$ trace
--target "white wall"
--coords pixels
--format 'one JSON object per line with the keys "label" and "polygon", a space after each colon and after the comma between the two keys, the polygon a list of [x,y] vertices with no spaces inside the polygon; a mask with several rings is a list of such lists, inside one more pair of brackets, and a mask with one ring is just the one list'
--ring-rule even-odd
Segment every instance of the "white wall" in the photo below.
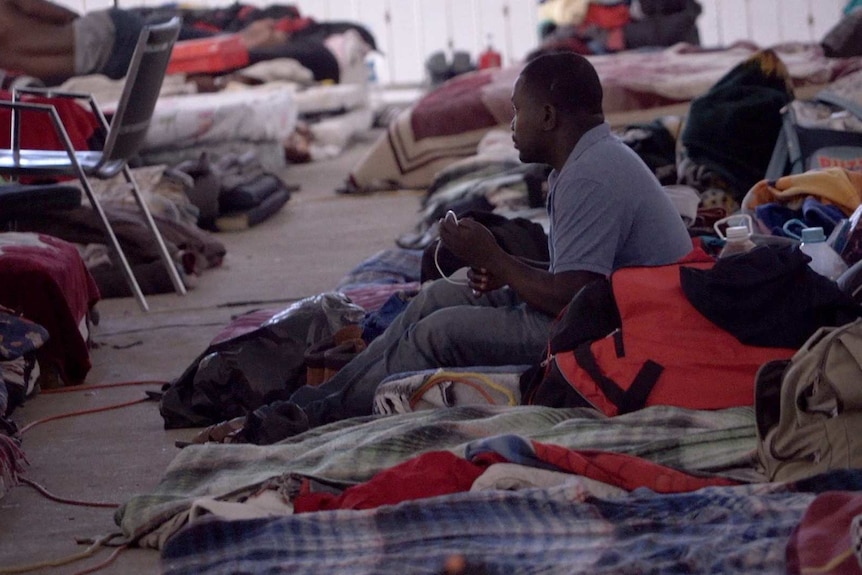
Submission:
{"label": "white wall", "polygon": [[[363,24],[373,33],[383,54],[375,59],[378,76],[383,84],[412,84],[424,81],[424,61],[434,51],[464,50],[476,57],[485,47],[490,35],[496,49],[502,53],[504,64],[519,60],[537,45],[537,2],[529,0],[285,0],[299,8],[302,13],[320,20],[348,20]],[[845,0],[699,0],[704,9],[698,23],[704,46],[724,46],[738,40],[750,40],[763,47],[787,41],[817,42],[840,19]],[[112,0],[57,0],[80,11],[112,6]],[[163,4],[167,0],[118,0],[122,8]],[[213,7],[230,4],[230,0],[197,0],[188,4]],[[244,0],[249,5],[270,5],[276,0]]]}
{"label": "white wall", "polygon": [[726,45],[738,40],[748,39],[761,46],[767,46],[786,41],[818,42],[840,19],[847,0],[700,0],[704,12],[698,21],[702,44],[709,46]]}

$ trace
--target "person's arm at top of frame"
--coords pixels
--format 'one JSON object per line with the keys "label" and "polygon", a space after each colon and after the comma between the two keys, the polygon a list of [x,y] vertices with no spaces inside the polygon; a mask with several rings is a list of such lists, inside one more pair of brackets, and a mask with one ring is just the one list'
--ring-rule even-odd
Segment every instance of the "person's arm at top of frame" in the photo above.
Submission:
{"label": "person's arm at top of frame", "polygon": [[29,17],[49,23],[59,25],[64,25],[69,23],[79,17],[77,13],[63,6],[44,0],[2,0],[6,5]]}

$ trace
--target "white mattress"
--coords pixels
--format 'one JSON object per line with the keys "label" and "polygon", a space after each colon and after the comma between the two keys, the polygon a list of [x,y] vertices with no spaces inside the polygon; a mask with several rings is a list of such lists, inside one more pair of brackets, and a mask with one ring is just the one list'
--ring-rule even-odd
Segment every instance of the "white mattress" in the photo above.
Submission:
{"label": "white mattress", "polygon": [[278,141],[258,142],[253,142],[237,140],[228,140],[220,143],[212,143],[174,148],[165,148],[157,150],[142,151],[141,156],[146,165],[163,165],[172,166],[187,160],[197,159],[204,153],[216,158],[231,154],[238,155],[249,151],[253,151],[264,169],[271,172],[276,172],[287,166],[283,143]]}
{"label": "white mattress", "polygon": [[281,142],[295,130],[298,114],[298,110],[293,87],[287,84],[264,84],[264,85],[214,93],[167,96],[159,98],[144,146],[144,151],[154,151],[222,143],[227,141],[257,143],[264,142]]}
{"label": "white mattress", "polygon": [[369,98],[367,84],[338,84],[336,85],[317,85],[296,91],[295,98],[299,115],[309,115],[353,110],[367,106]]}

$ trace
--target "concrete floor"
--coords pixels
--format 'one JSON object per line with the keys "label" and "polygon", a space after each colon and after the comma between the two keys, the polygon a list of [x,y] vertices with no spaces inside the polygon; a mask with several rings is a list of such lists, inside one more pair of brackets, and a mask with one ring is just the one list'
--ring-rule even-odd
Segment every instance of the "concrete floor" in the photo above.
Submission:
{"label": "concrete floor", "polygon": [[[170,294],[148,297],[152,311],[144,315],[132,298],[105,300],[98,304],[102,322],[93,331],[92,369],[85,384],[152,381],[158,383],[82,391],[66,388],[67,392],[36,395],[14,413],[13,418],[20,427],[49,416],[137,400],[181,374],[232,316],[257,308],[285,307],[297,299],[332,290],[340,279],[357,264],[382,249],[395,248],[394,239],[412,228],[418,220],[419,192],[388,192],[365,196],[345,196],[334,193],[376,134],[371,134],[334,160],[288,167],[285,179],[302,187],[276,216],[249,231],[217,235],[228,249],[223,267],[205,272],[196,288],[183,297]],[[121,504],[133,495],[151,491],[177,452],[174,441],[190,439],[198,430],[164,430],[156,401],[46,423],[33,427],[23,435],[23,447],[30,464],[25,476],[59,496],[82,501]],[[0,571],[33,563],[60,559],[83,552],[88,546],[79,542],[119,531],[113,519],[114,509],[76,506],[51,501],[27,485],[19,485],[0,501]],[[99,574],[158,574],[158,552],[131,548]],[[32,573],[76,574],[107,559],[111,551],[102,549],[92,558],[61,567],[45,568]]]}

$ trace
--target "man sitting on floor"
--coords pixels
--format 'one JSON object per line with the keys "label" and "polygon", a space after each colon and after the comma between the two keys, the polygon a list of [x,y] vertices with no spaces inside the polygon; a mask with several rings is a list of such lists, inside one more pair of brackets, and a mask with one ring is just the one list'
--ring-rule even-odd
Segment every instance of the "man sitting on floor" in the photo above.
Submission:
{"label": "man sitting on floor", "polygon": [[303,386],[286,402],[275,402],[249,414],[234,440],[266,444],[323,424],[355,416],[370,415],[376,386],[391,374],[445,367],[531,364],[544,353],[553,320],[583,286],[624,266],[657,265],[675,262],[691,250],[692,244],[681,218],[654,175],[631,149],[612,134],[602,111],[602,89],[596,71],[586,59],[570,52],[540,56],[526,65],[514,87],[512,99],[515,115],[510,128],[522,162],[548,164],[554,169],[549,176],[550,265],[535,267],[504,252],[488,229],[473,220],[444,219],[440,226],[441,241],[452,253],[470,266],[469,285],[456,285],[441,279],[423,288],[386,331],[328,381],[318,387]]}

